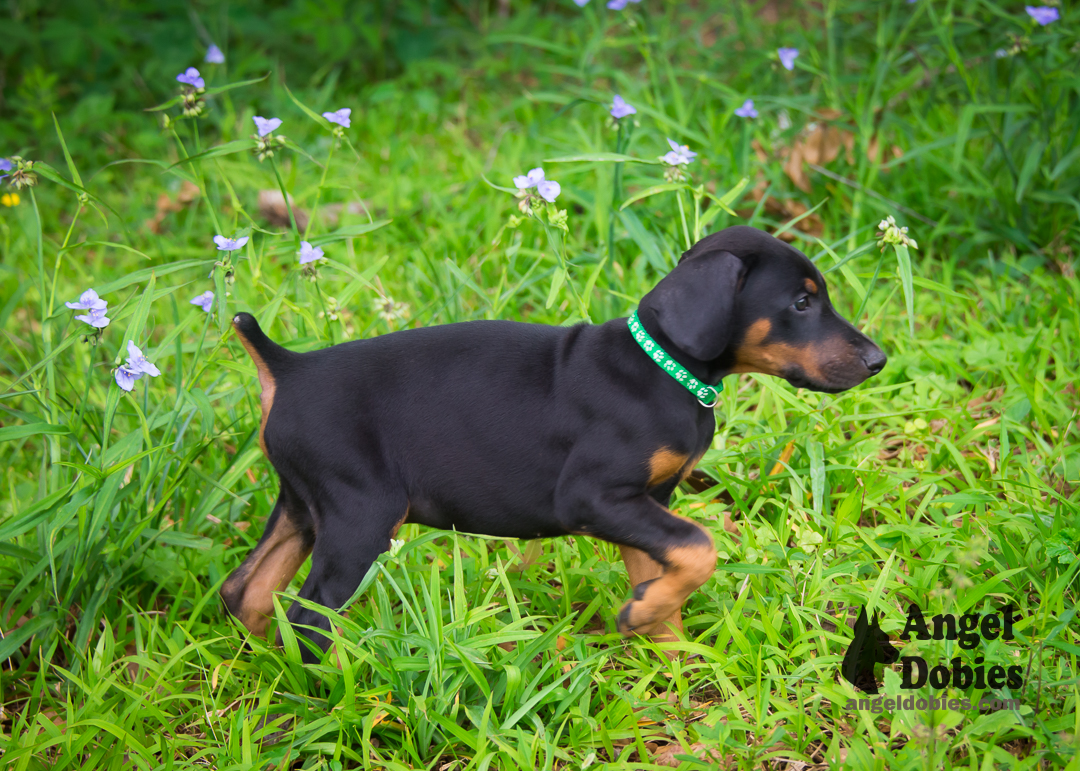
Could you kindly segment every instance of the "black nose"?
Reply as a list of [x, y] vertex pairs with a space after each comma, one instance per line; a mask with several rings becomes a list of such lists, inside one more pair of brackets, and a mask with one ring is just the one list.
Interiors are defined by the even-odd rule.
[[863, 362], [872, 375], [876, 375], [884, 368], [888, 358], [880, 348], [874, 346], [872, 349], [863, 355]]

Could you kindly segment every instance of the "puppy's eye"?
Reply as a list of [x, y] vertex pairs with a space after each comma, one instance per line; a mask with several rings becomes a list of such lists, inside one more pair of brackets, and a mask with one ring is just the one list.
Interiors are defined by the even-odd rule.
[[804, 296], [798, 299], [794, 304], [794, 308], [799, 311], [803, 311], [807, 309], [810, 303], [808, 298]]

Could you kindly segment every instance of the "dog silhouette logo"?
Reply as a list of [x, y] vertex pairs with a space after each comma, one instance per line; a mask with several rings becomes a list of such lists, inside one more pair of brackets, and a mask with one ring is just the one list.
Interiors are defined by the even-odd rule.
[[874, 665], [879, 664], [889, 665], [899, 660], [899, 651], [892, 645], [888, 636], [880, 629], [876, 612], [871, 620], [868, 616], [864, 606], [855, 625], [853, 639], [844, 657], [841, 668], [841, 676], [854, 686], [866, 693], [874, 695], [879, 694], [878, 685], [874, 675]]

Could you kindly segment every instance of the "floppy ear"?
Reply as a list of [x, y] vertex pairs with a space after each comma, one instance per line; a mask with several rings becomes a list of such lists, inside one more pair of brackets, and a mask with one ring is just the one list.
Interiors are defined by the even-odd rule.
[[720, 250], [683, 260], [643, 298], [641, 305], [651, 310], [662, 331], [679, 348], [700, 361], [710, 361], [718, 357], [730, 342], [737, 292], [745, 270], [744, 263], [731, 252]]

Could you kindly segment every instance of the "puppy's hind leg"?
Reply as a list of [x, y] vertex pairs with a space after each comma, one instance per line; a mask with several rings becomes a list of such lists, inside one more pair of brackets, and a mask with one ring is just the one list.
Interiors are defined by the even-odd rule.
[[[312, 554], [311, 570], [298, 596], [337, 611], [348, 602], [377, 557], [389, 548], [391, 538], [408, 514], [408, 501], [404, 491], [384, 488], [346, 487], [336, 483], [331, 487], [325, 488], [319, 502], [318, 535]], [[296, 601], [286, 614], [298, 632], [314, 642], [325, 652], [332, 640], [322, 632], [330, 630], [330, 618]], [[304, 661], [312, 663], [318, 660], [318, 655], [301, 642], [301, 653]]]
[[272, 593], [284, 591], [312, 550], [314, 535], [310, 519], [302, 504], [291, 495], [283, 481], [277, 502], [258, 545], [224, 583], [220, 592], [227, 608], [252, 634], [263, 636], [273, 612]]

